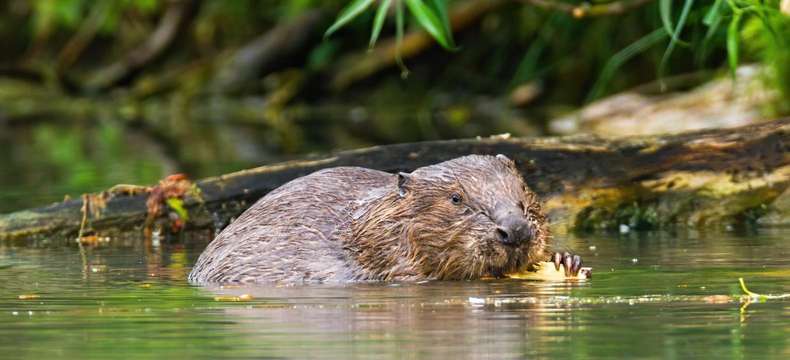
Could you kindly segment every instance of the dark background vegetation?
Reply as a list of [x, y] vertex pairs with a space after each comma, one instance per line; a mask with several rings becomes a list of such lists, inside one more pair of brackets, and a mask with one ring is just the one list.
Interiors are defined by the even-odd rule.
[[[0, 145], [0, 210], [8, 211], [101, 189], [117, 183], [152, 183], [170, 173], [185, 172], [194, 179], [309, 154], [380, 144], [480, 136], [509, 132], [517, 137], [551, 135], [551, 121], [608, 96], [637, 87], [653, 95], [687, 90], [718, 77], [731, 76], [738, 64], [757, 64], [763, 85], [782, 95], [762, 110], [767, 118], [787, 114], [790, 76], [790, 2], [747, 0], [715, 1], [563, 1], [485, 0], [425, 1], [438, 15], [445, 9], [453, 28], [454, 49], [446, 50], [425, 33], [411, 8], [405, 8], [404, 36], [397, 47], [396, 0], [385, 11], [386, 21], [375, 48], [367, 49], [378, 1], [328, 37], [323, 33], [357, 1], [335, 0], [250, 1], [188, 0], [7, 0], [0, 2]], [[396, 53], [404, 60], [399, 67]]]

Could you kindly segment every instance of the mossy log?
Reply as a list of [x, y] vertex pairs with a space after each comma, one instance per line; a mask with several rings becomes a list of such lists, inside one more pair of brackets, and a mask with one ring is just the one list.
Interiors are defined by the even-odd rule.
[[[341, 152], [329, 157], [268, 165], [195, 182], [200, 196], [186, 196], [182, 206], [190, 213], [187, 228], [221, 227], [263, 195], [290, 180], [323, 168], [338, 166], [360, 166], [392, 172], [405, 171], [467, 154], [504, 154], [515, 160], [530, 186], [541, 195], [555, 230], [617, 228], [627, 225], [629, 229], [654, 228], [673, 226], [724, 226], [755, 220], [770, 215], [772, 224], [788, 222], [787, 206], [774, 207], [775, 202], [782, 202], [790, 180], [790, 118], [732, 129], [703, 131], [672, 135], [607, 139], [591, 136], [528, 139], [499, 136], [485, 138], [398, 144]], [[83, 222], [83, 201], [78, 199], [0, 216], [0, 239], [27, 239], [55, 234], [75, 235]], [[91, 208], [85, 215], [87, 226], [100, 233], [113, 230], [141, 228], [146, 221], [148, 192], [127, 194], [117, 189], [93, 196]]]

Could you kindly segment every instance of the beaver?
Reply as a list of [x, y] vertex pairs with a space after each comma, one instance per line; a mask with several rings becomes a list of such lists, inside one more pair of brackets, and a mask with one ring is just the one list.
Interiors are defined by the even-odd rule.
[[[514, 162], [505, 156], [470, 155], [417, 169], [412, 172], [395, 174], [358, 167], [339, 167], [324, 169], [288, 182], [263, 197], [216, 236], [200, 256], [188, 277], [192, 283], [291, 283], [314, 282], [452, 280], [497, 277], [527, 269], [536, 262], [547, 260], [546, 245], [550, 238], [548, 223], [535, 193], [531, 191], [519, 173]], [[568, 272], [577, 273], [581, 267], [581, 258], [566, 253], [552, 257], [556, 266], [563, 262]]]

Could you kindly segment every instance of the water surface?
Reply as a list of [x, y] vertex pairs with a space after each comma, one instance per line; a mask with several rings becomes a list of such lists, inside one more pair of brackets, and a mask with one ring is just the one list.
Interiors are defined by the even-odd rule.
[[[740, 293], [737, 277], [744, 277], [751, 290], [762, 293], [790, 293], [790, 230], [773, 229], [746, 233], [664, 233], [584, 236], [561, 239], [562, 245], [577, 250], [594, 269], [594, 279], [586, 282], [540, 282], [511, 280], [276, 287], [272, 286], [220, 289], [193, 287], [184, 278], [207, 238], [146, 248], [139, 239], [111, 240], [109, 244], [81, 251], [75, 246], [31, 247], [0, 245], [0, 353], [5, 358], [349, 358], [394, 358], [479, 359], [588, 357], [593, 358], [790, 358], [790, 300], [777, 300], [743, 306], [734, 296]], [[253, 296], [250, 301], [229, 301], [244, 293]]]

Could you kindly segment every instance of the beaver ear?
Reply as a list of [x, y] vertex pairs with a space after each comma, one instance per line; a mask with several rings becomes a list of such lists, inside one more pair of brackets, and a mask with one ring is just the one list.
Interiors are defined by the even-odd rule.
[[506, 156], [502, 154], [498, 154], [497, 153], [496, 158], [501, 161], [506, 165], [510, 167], [515, 168], [515, 162]]
[[399, 172], [398, 175], [398, 193], [400, 197], [405, 197], [406, 193], [407, 193], [407, 189], [412, 180], [410, 174], [403, 172]]

